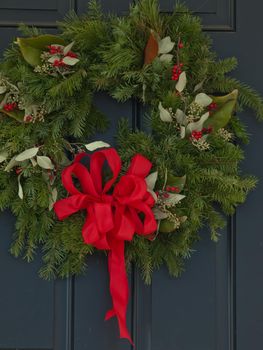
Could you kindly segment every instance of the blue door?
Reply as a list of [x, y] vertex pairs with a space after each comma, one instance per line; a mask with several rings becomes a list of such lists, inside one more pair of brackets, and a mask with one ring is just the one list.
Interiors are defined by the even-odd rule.
[[[194, 247], [196, 251], [186, 265], [186, 272], [178, 279], [172, 279], [164, 268], [155, 273], [152, 285], [145, 287], [135, 268], [130, 274], [131, 298], [128, 321], [137, 350], [263, 350], [263, 280], [262, 276], [263, 256], [263, 231], [262, 210], [263, 186], [261, 181], [258, 187], [249, 197], [245, 205], [239, 208], [236, 215], [230, 221], [218, 244], [212, 243], [205, 231], [201, 232], [202, 240]], [[108, 286], [107, 261], [101, 256], [91, 257], [88, 261], [89, 268], [86, 276], [60, 281], [45, 282], [38, 277], [40, 258], [29, 264], [21, 260], [15, 260], [8, 252], [15, 223], [11, 214], [7, 212], [0, 216], [0, 274], [1, 278], [0, 297], [0, 350], [127, 350], [132, 348], [125, 340], [119, 340], [117, 325], [114, 320], [104, 323], [103, 316], [111, 304]], [[221, 57], [236, 56], [239, 61], [239, 67], [235, 72], [236, 77], [254, 87], [263, 94], [262, 69], [263, 52], [260, 34], [263, 29], [262, 15], [263, 5], [262, 1], [252, 0], [248, 3], [244, 0], [189, 0], [185, 3], [203, 19], [204, 29], [214, 38], [214, 47]], [[5, 48], [12, 38], [17, 35], [17, 23], [22, 22], [39, 26], [50, 32], [56, 31], [56, 20], [60, 20], [70, 9], [74, 9], [80, 14], [86, 10], [86, 0], [0, 0], [0, 11], [1, 49]], [[256, 175], [262, 180], [263, 174], [261, 152], [263, 145], [263, 126], [257, 123], [252, 114], [245, 112], [242, 116], [248, 126], [252, 141], [246, 148], [246, 161], [242, 164], [245, 171]], [[141, 120], [140, 109], [136, 107], [133, 101], [120, 105], [104, 95], [98, 95], [98, 100], [102, 109], [109, 118], [114, 117], [115, 124], [124, 114], [134, 126]], [[101, 0], [104, 10], [125, 15], [131, 0]], [[174, 0], [159, 0], [163, 12], [171, 11]], [[106, 137], [112, 139], [117, 125], [113, 125]]]

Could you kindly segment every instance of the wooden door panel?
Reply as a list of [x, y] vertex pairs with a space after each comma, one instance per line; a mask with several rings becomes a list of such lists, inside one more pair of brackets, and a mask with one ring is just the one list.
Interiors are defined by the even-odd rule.
[[[38, 271], [40, 264], [39, 258], [34, 263], [28, 264], [24, 261], [19, 262], [11, 256], [9, 252], [10, 236], [1, 234], [0, 253], [0, 274], [2, 282], [1, 285], [0, 312], [0, 348], [13, 348], [20, 347], [25, 349], [42, 347], [48, 349], [52, 349], [53, 323], [53, 309], [54, 297], [53, 292], [54, 286], [54, 282], [48, 283], [38, 278]], [[14, 219], [10, 213], [6, 212], [0, 216], [0, 224], [8, 234], [14, 232]]]

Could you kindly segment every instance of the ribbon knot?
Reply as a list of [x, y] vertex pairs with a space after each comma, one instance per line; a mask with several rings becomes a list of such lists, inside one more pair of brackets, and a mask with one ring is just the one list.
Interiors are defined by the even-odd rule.
[[[84, 153], [79, 154], [71, 165], [62, 171], [62, 182], [70, 197], [55, 202], [54, 209], [59, 219], [63, 220], [69, 216], [81, 210], [86, 210], [87, 214], [82, 230], [82, 234], [84, 242], [102, 250], [109, 250], [108, 261], [110, 280], [110, 291], [114, 308], [106, 313], [106, 319], [117, 316], [121, 338], [126, 338], [132, 343], [126, 324], [126, 313], [128, 302], [128, 281], [126, 273], [124, 250], [125, 241], [131, 241], [135, 233], [142, 235], [148, 235], [154, 232], [157, 226], [153, 213], [151, 209], [154, 205], [154, 199], [147, 190], [145, 178], [149, 173], [152, 166], [151, 162], [140, 154], [134, 156], [125, 175], [121, 176], [119, 182], [116, 182], [121, 170], [121, 159], [115, 149], [111, 148], [105, 150], [97, 151], [91, 155]], [[111, 177], [103, 185], [103, 175], [106, 162], [111, 172]], [[88, 168], [81, 162], [84, 157], [90, 159]], [[73, 175], [79, 182], [78, 189], [73, 180]]]

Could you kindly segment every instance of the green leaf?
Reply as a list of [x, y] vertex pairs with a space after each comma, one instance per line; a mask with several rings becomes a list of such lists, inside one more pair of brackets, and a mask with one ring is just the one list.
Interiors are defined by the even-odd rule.
[[63, 52], [64, 55], [67, 55], [69, 51], [71, 51], [72, 48], [74, 44], [74, 42], [71, 42], [70, 44], [64, 47]]
[[200, 119], [196, 122], [190, 123], [187, 125], [186, 132], [187, 135], [191, 134], [194, 130], [198, 131], [202, 130], [204, 124], [207, 120], [209, 117], [209, 112], [203, 114]]
[[0, 86], [0, 94], [2, 94], [6, 92], [7, 88], [6, 86]]
[[20, 163], [15, 160], [16, 156], [14, 156], [9, 162], [5, 168], [4, 171], [8, 172], [14, 168], [12, 167], [14, 167]]
[[21, 174], [19, 175], [17, 181], [18, 179], [18, 195], [20, 199], [23, 199], [23, 189], [20, 181], [21, 177]]
[[63, 39], [57, 36], [45, 34], [46, 35], [41, 35], [36, 37], [26, 38], [17, 38], [17, 43], [19, 46], [22, 54], [27, 63], [28, 63], [32, 66], [36, 66], [40, 64], [41, 64], [41, 60], [40, 56], [42, 52], [46, 49], [48, 45], [55, 44], [65, 44], [65, 43]]
[[183, 124], [181, 125], [186, 125], [187, 119], [186, 115], [185, 114], [182, 110], [178, 108], [176, 111], [176, 120], [180, 125]]
[[[204, 126], [207, 127], [212, 127], [214, 132], [222, 128], [224, 128], [229, 122], [234, 112], [236, 105], [237, 101], [238, 91], [234, 90], [232, 93], [222, 97], [213, 98], [213, 102], [214, 101], [220, 106], [210, 117], [205, 123]], [[225, 103], [222, 104], [223, 100]]]
[[160, 102], [158, 107], [159, 109], [160, 115], [160, 119], [164, 122], [172, 122], [173, 120], [171, 115], [170, 112], [163, 107], [161, 102]]
[[163, 220], [167, 218], [168, 217], [168, 213], [166, 212], [161, 211], [159, 208], [156, 207], [152, 209], [154, 216], [156, 220]]
[[173, 59], [174, 56], [171, 54], [162, 54], [160, 57], [160, 61], [170, 63]]
[[7, 111], [3, 109], [1, 109], [0, 112], [12, 118], [21, 123], [22, 122], [24, 121], [24, 112], [20, 110], [8, 111]]
[[37, 163], [41, 168], [46, 169], [54, 169], [54, 166], [50, 158], [46, 156], [37, 156]]
[[206, 107], [211, 104], [213, 100], [211, 100], [213, 99], [204, 93], [200, 93], [196, 95], [195, 100], [196, 103], [203, 107]]
[[179, 79], [176, 85], [176, 89], [178, 92], [182, 92], [185, 89], [187, 81], [186, 74], [185, 72], [182, 72], [179, 77]]
[[8, 157], [8, 153], [5, 151], [1, 152], [0, 153], [0, 163], [4, 162], [7, 158]]
[[160, 222], [159, 231], [162, 233], [168, 233], [173, 232], [176, 228], [176, 224], [172, 221], [168, 219], [165, 219]]
[[158, 172], [156, 172], [158, 171], [154, 172], [147, 176], [145, 179], [147, 186], [148, 189], [153, 191], [158, 177]]
[[21, 162], [25, 160], [27, 160], [33, 157], [38, 153], [39, 149], [39, 147], [34, 147], [29, 149], [28, 149], [24, 151], [15, 157], [15, 161], [20, 162]]
[[172, 42], [170, 36], [168, 36], [162, 39], [158, 42], [159, 47], [158, 54], [167, 54], [172, 51], [175, 45], [175, 42]]
[[177, 177], [172, 175], [173, 174], [168, 173], [167, 178], [167, 185], [175, 187], [178, 187], [180, 191], [179, 191], [180, 193], [183, 189], [185, 185], [186, 181], [186, 175], [185, 175], [181, 177]]
[[53, 56], [48, 59], [49, 64], [50, 63], [54, 63], [55, 61], [60, 59], [60, 57], [55, 55]]
[[95, 151], [97, 149], [101, 148], [105, 148], [112, 147], [109, 144], [102, 141], [96, 141], [85, 145], [86, 149], [89, 151]]
[[194, 88], [194, 92], [198, 91], [199, 90], [203, 87], [204, 81], [203, 79], [203, 81], [197, 84]]
[[183, 195], [182, 195], [178, 193], [170, 193], [168, 198], [164, 198], [166, 199], [164, 201], [166, 206], [170, 206], [171, 207], [176, 205], [177, 204], [187, 196]]
[[49, 210], [50, 212], [53, 208], [54, 204], [57, 200], [58, 194], [58, 192], [56, 188], [53, 188], [49, 201]]
[[79, 62], [79, 59], [72, 57], [67, 56], [63, 58], [62, 61], [62, 62], [66, 64], [66, 65], [73, 66]]

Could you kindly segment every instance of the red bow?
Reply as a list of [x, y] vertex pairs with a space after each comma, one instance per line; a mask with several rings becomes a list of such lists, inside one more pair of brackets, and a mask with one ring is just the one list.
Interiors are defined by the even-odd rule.
[[[63, 220], [69, 216], [83, 209], [87, 210], [87, 216], [82, 231], [84, 242], [92, 245], [98, 249], [109, 249], [108, 260], [110, 279], [110, 291], [112, 298], [113, 308], [106, 315], [106, 320], [116, 315], [118, 321], [121, 338], [126, 338], [132, 343], [126, 324], [126, 313], [128, 301], [128, 281], [126, 273], [124, 250], [124, 241], [131, 241], [135, 233], [142, 235], [148, 235], [156, 231], [157, 225], [151, 209], [154, 205], [154, 199], [147, 190], [145, 178], [149, 173], [152, 166], [151, 162], [140, 154], [134, 156], [126, 174], [122, 176], [112, 191], [113, 185], [119, 175], [121, 168], [121, 159], [115, 149], [111, 148], [95, 152], [91, 156], [85, 153], [76, 156], [74, 163], [62, 171], [62, 183], [71, 196], [55, 203], [54, 209], [59, 219]], [[103, 185], [102, 172], [105, 161], [106, 161], [112, 173], [112, 178]], [[90, 157], [89, 171], [81, 162], [82, 157]], [[75, 187], [72, 178], [72, 174], [79, 180], [82, 192]], [[143, 221], [139, 215], [143, 213]]]

